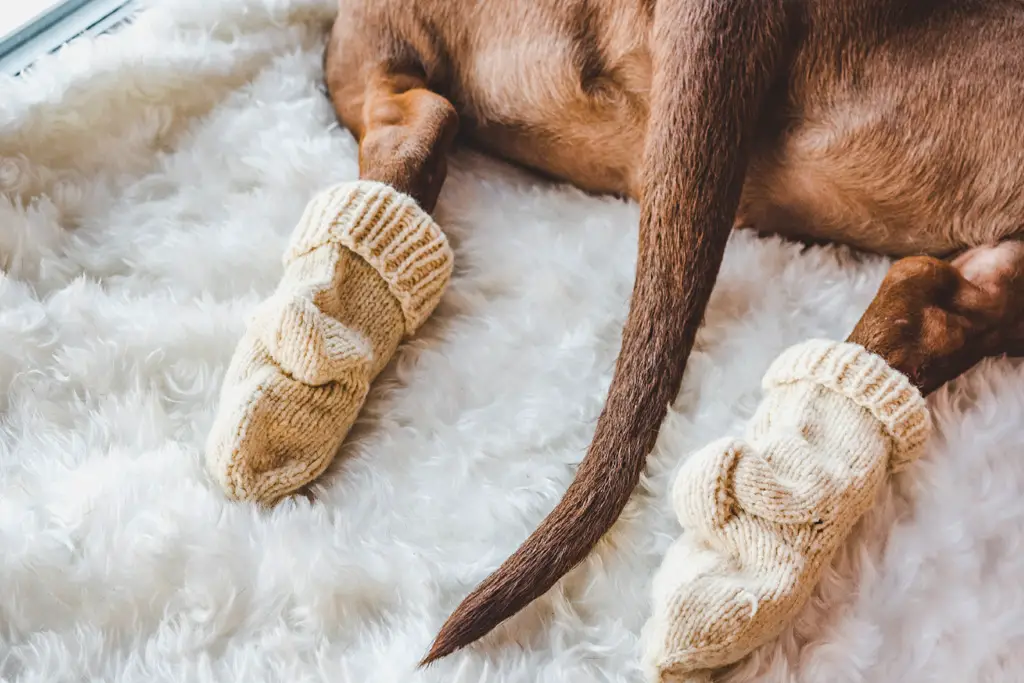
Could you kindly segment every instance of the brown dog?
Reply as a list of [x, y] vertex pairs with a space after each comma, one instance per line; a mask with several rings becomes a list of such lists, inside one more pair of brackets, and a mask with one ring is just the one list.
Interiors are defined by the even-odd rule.
[[1013, 240], [1024, 229], [1024, 0], [343, 0], [325, 57], [326, 79], [338, 117], [360, 142], [360, 177], [388, 182], [433, 210], [457, 133], [484, 150], [589, 191], [629, 196], [642, 206], [636, 280], [613, 381], [589, 450], [564, 498], [517, 552], [463, 602], [444, 626], [424, 662], [443, 656], [479, 638], [541, 594], [584, 558], [617, 518], [637, 482], [669, 404], [675, 397], [733, 226], [809, 240], [838, 242], [892, 256], [917, 256], [897, 263], [850, 339], [868, 345], [929, 392], [986, 356], [1016, 351], [1022, 339], [1018, 287], [1024, 252]]

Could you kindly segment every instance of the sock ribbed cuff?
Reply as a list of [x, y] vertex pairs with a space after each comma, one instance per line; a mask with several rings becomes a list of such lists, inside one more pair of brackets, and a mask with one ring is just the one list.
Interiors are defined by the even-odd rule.
[[762, 380], [762, 387], [766, 391], [778, 386], [804, 381], [814, 383], [840, 393], [871, 413], [884, 427], [896, 444], [891, 460], [893, 469], [898, 469], [915, 459], [920, 453], [931, 432], [931, 417], [923, 396], [907, 377], [887, 364], [884, 359], [861, 346], [853, 343], [814, 339], [791, 347], [782, 353], [772, 364]]
[[442, 296], [453, 269], [454, 256], [445, 235], [430, 216], [409, 196], [383, 183], [360, 180], [340, 184], [323, 191], [308, 204], [284, 257], [285, 265], [326, 243], [338, 243], [357, 254], [371, 265], [387, 283], [402, 308], [406, 335], [412, 335], [432, 312]]

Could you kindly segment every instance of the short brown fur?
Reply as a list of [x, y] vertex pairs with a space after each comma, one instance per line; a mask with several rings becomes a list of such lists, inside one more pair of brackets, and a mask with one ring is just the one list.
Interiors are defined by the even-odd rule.
[[[584, 558], [618, 517], [637, 482], [667, 409], [676, 394], [733, 226], [834, 243], [910, 259], [898, 262], [851, 338], [882, 354], [928, 392], [988, 355], [1018, 351], [1021, 304], [1014, 295], [1022, 260], [1016, 246], [995, 246], [1022, 233], [1024, 201], [1024, 0], [505, 0], [342, 0], [325, 57], [326, 80], [339, 118], [360, 141], [360, 176], [393, 184], [432, 210], [445, 180], [445, 159], [457, 134], [485, 151], [590, 191], [632, 197], [641, 207], [636, 279], [613, 381], [590, 448], [564, 498], [516, 553], [467, 597], [446, 622], [424, 662], [430, 662], [478, 639], [545, 591]], [[939, 261], [976, 246], [962, 261]]]

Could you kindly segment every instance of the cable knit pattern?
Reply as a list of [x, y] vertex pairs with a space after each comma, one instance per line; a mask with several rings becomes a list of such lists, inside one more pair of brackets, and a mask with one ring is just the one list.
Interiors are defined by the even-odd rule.
[[452, 270], [453, 257], [444, 234], [413, 199], [383, 184], [360, 181], [330, 188], [309, 202], [284, 257], [284, 274], [276, 292], [257, 308], [230, 364], [221, 393], [219, 410], [207, 441], [207, 468], [231, 498], [270, 504], [312, 482], [327, 467], [359, 413], [373, 380], [390, 360], [404, 335], [411, 335], [432, 312], [441, 297]]
[[889, 471], [917, 459], [931, 431], [931, 422], [924, 399], [908, 379], [861, 346], [814, 339], [785, 351], [771, 366], [763, 380], [764, 398], [742, 438], [725, 438], [713, 442], [690, 457], [678, 473], [672, 491], [673, 506], [685, 532], [670, 548], [653, 582], [653, 614], [644, 631], [645, 663], [653, 681], [710, 681], [711, 671], [736, 662], [777, 635], [805, 604], [831, 558], [875, 498]]

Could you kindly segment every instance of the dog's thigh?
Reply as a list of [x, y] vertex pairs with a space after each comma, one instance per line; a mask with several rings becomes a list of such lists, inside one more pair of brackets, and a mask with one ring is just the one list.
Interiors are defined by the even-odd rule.
[[1024, 5], [1014, 5], [997, 14], [985, 8], [994, 3], [978, 3], [896, 35], [870, 50], [846, 48], [844, 71], [822, 67], [823, 58], [798, 58], [794, 78], [803, 97], [786, 116], [784, 130], [765, 142], [752, 164], [743, 193], [741, 224], [762, 231], [813, 241], [837, 242], [893, 256], [924, 254], [943, 256], [1020, 234], [1024, 225], [1024, 90], [1018, 86], [1024, 71]]

